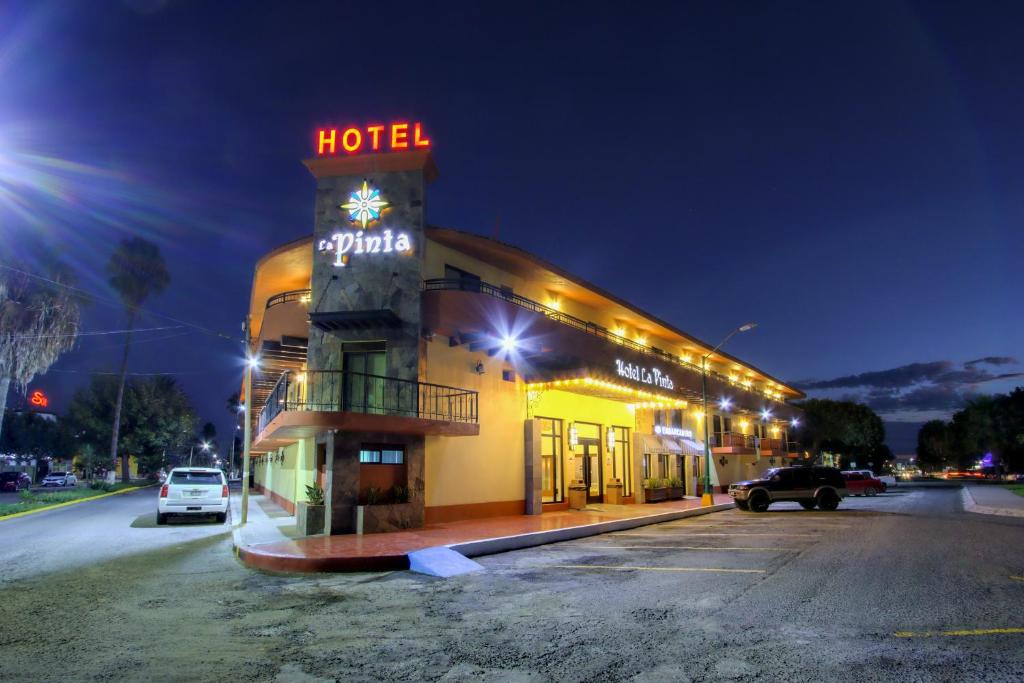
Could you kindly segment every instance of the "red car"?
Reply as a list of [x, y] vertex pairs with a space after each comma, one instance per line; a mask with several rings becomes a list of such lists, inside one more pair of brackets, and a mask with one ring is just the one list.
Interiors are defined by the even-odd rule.
[[29, 476], [22, 472], [0, 472], [0, 490], [5, 492], [9, 491], [13, 492], [23, 489], [28, 489], [31, 485], [31, 480]]
[[872, 475], [861, 471], [843, 471], [842, 475], [846, 482], [846, 486], [847, 490], [850, 495], [859, 495], [874, 496], [886, 490], [886, 484]]

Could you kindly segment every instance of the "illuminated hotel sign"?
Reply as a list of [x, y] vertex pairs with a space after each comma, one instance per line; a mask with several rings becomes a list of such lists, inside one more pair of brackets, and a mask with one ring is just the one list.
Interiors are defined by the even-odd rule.
[[617, 359], [615, 362], [617, 375], [624, 377], [638, 382], [669, 390], [674, 389], [674, 384], [669, 376], [662, 373], [656, 368], [648, 369], [631, 363], [627, 363]]
[[342, 152], [349, 155], [355, 155], [366, 152], [403, 151], [414, 149], [429, 149], [432, 143], [426, 138], [421, 122], [396, 122], [388, 125], [371, 125], [363, 127], [348, 127], [343, 129], [331, 128], [324, 128], [317, 130], [315, 144], [318, 156], [332, 156]]
[[334, 253], [334, 267], [345, 267], [352, 255], [399, 253], [407, 254], [412, 252], [411, 239], [407, 233], [384, 229], [378, 234], [371, 232], [372, 224], [379, 221], [383, 210], [389, 206], [380, 193], [379, 189], [371, 187], [365, 179], [360, 188], [350, 193], [348, 201], [338, 207], [348, 212], [348, 217], [351, 222], [360, 226], [357, 230], [339, 230], [327, 238], [319, 240], [317, 248], [320, 253]]
[[693, 434], [692, 430], [662, 425], [654, 425], [654, 433], [658, 435], [679, 437], [684, 438], [693, 438]]

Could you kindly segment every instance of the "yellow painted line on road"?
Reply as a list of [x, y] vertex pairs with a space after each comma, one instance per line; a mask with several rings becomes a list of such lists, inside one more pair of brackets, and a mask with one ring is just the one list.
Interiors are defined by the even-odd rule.
[[1012, 627], [1010, 628], [970, 629], [941, 631], [900, 631], [892, 633], [895, 637], [902, 638], [925, 637], [956, 637], [990, 635], [1013, 634], [1024, 634], [1024, 628]]
[[1024, 576], [1018, 576], [1012, 575], [1008, 577], [1012, 580], [1024, 582]]
[[[668, 549], [683, 550], [706, 551], [793, 551], [797, 549], [785, 548], [753, 547], [717, 547], [695, 546], [686, 546], [638, 545], [569, 545], [561, 547], [564, 549], [601, 549], [608, 550], [631, 549]], [[549, 549], [556, 549], [558, 546], [548, 546]]]
[[664, 538], [672, 536], [700, 537], [736, 536], [776, 536], [799, 537], [818, 537], [818, 534], [800, 533], [766, 532], [716, 532], [712, 533], [708, 532], [692, 533], [665, 533], [653, 534], [620, 532], [613, 535], [620, 537], [633, 537]]
[[542, 568], [597, 570], [629, 571], [633, 570], [642, 571], [691, 572], [726, 573], [751, 573], [764, 574], [768, 570], [758, 569], [705, 568], [699, 567], [664, 567], [642, 566], [621, 566], [599, 565], [546, 565]]
[[112, 492], [108, 492], [100, 494], [61, 503], [57, 503], [0, 517], [0, 522], [37, 513], [95, 500], [102, 498], [126, 493], [148, 487], [153, 485], [147, 485], [127, 488]]

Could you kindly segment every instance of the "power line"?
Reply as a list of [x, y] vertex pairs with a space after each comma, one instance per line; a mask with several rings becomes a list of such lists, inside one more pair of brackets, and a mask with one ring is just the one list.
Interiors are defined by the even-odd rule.
[[[123, 303], [102, 297], [83, 289], [64, 283], [2, 263], [0, 263], [0, 267], [26, 276], [40, 280], [59, 287], [78, 292], [95, 301], [121, 307]], [[239, 341], [236, 337], [207, 328], [201, 325], [144, 309], [140, 307], [138, 311], [197, 329], [211, 335], [235, 342]]]
[[[127, 372], [126, 375], [131, 376], [168, 376], [177, 375], [206, 374], [208, 371], [175, 371], [171, 372]], [[102, 371], [74, 370], [57, 369], [51, 368], [46, 373], [53, 372], [71, 374], [104, 375], [120, 376], [120, 372]]]
[[182, 329], [180, 324], [175, 326], [170, 326], [146, 328], [113, 330], [85, 332], [62, 334], [40, 335], [21, 335], [13, 337], [15, 339], [31, 339], [52, 338], [71, 337], [94, 336], [132, 333], [139, 332], [137, 333], [174, 329]]

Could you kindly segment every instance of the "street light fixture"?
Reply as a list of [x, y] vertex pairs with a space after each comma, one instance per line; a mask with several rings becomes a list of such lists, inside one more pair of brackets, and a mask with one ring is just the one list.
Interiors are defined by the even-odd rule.
[[740, 326], [731, 332], [716, 346], [709, 352], [701, 357], [702, 385], [702, 399], [703, 409], [702, 414], [704, 437], [704, 477], [701, 507], [714, 506], [714, 498], [711, 489], [711, 479], [710, 472], [712, 465], [708, 429], [707, 380], [707, 360], [735, 335], [739, 333], [748, 331], [756, 327], [757, 323], [750, 322]]

